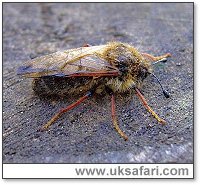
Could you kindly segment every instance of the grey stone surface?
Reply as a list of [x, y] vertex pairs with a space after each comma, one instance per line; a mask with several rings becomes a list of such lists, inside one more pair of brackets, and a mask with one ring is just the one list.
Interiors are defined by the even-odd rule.
[[[3, 10], [3, 163], [95, 163], [116, 163], [120, 162], [135, 163], [193, 163], [193, 157], [193, 3], [84, 3], [65, 4], [27, 3], [3, 3]], [[62, 116], [46, 133], [37, 131], [55, 112], [73, 102], [76, 98], [57, 99], [42, 99], [34, 95], [31, 84], [32, 79], [22, 78], [16, 75], [16, 69], [31, 57], [39, 56], [61, 50], [78, 47], [86, 43], [94, 45], [99, 45], [113, 40], [126, 42], [136, 47], [142, 52], [147, 52], [155, 55], [159, 55], [168, 52], [172, 53], [172, 58], [166, 63], [154, 65], [154, 73], [160, 78], [165, 88], [170, 92], [171, 96], [168, 100], [163, 96], [155, 79], [148, 77], [145, 81], [142, 90], [152, 108], [168, 122], [166, 126], [160, 126], [144, 108], [134, 93], [117, 96], [117, 110], [120, 126], [129, 137], [129, 141], [124, 141], [113, 128], [110, 112], [110, 96], [91, 98], [78, 107]]]

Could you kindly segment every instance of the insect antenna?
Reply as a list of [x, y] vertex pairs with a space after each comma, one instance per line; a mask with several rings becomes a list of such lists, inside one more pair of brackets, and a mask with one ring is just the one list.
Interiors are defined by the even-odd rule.
[[153, 75], [159, 84], [162, 90], [165, 97], [168, 98], [170, 97], [169, 93], [164, 89], [160, 81], [156, 75], [152, 73], [149, 72], [149, 74]]

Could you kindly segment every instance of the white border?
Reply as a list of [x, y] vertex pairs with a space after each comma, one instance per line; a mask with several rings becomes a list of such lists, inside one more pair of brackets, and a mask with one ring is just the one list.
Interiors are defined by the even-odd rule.
[[[3, 178], [127, 178], [125, 179], [132, 178], [189, 178], [193, 178], [193, 164], [3, 164]], [[99, 170], [104, 170], [105, 173], [98, 174]], [[89, 173], [88, 175], [88, 171], [92, 172], [93, 174]], [[80, 170], [85, 173], [81, 174]], [[79, 171], [79, 175], [78, 175], [76, 171]]]

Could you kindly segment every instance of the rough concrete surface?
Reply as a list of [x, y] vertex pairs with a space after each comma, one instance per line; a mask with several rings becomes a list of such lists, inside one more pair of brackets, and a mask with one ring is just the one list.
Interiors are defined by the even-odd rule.
[[[193, 163], [193, 157], [193, 3], [84, 3], [54, 3], [50, 4], [44, 3], [3, 3], [3, 10], [3, 163], [10, 163]], [[109, 96], [101, 97], [97, 96], [87, 100], [81, 105], [62, 116], [47, 132], [36, 131], [60, 109], [75, 101], [77, 97], [58, 99], [42, 99], [35, 95], [32, 89], [31, 79], [27, 79], [16, 75], [16, 69], [30, 58], [47, 54], [60, 50], [79, 47], [86, 43], [93, 45], [100, 45], [112, 40], [126, 42], [133, 45], [141, 51], [157, 55], [169, 52], [173, 55], [166, 63], [162, 63], [154, 65], [154, 73], [161, 79], [163, 86], [170, 92], [171, 96], [168, 100], [163, 96], [159, 86], [154, 78], [148, 77], [145, 81], [142, 91], [152, 108], [163, 118], [168, 122], [166, 126], [160, 125], [145, 109], [134, 93], [116, 97], [117, 110], [120, 128], [129, 136], [129, 141], [124, 141], [114, 129], [111, 118], [111, 105]]]

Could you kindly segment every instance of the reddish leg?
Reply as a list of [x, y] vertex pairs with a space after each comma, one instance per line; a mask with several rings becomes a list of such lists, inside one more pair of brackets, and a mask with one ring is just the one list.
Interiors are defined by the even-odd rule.
[[117, 121], [116, 113], [115, 108], [115, 104], [114, 95], [112, 95], [111, 98], [112, 108], [111, 106], [112, 114], [112, 120], [115, 128], [121, 137], [124, 138], [125, 141], [129, 139], [128, 138], [126, 134], [119, 128]]
[[146, 109], [154, 116], [157, 121], [164, 125], [165, 123], [166, 125], [166, 121], [160, 118], [159, 117], [151, 108], [148, 104], [146, 100], [139, 90], [140, 89], [135, 88], [136, 92], [136, 94], [137, 94], [139, 98], [142, 102]]
[[156, 61], [166, 58], [171, 57], [171, 54], [169, 53], [159, 56], [156, 57], [147, 53], [142, 53], [142, 55], [152, 60], [152, 61]]
[[62, 114], [72, 109], [77, 106], [89, 97], [91, 96], [91, 92], [88, 93], [84, 96], [79, 99], [79, 100], [74, 103], [73, 103], [67, 107], [63, 109], [62, 109], [56, 114], [51, 118], [52, 119], [48, 121], [41, 129], [41, 130], [45, 130], [49, 128], [48, 127], [52, 125]]

